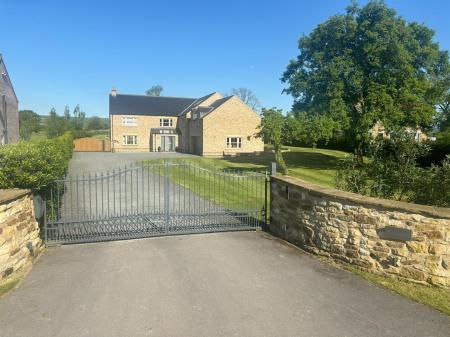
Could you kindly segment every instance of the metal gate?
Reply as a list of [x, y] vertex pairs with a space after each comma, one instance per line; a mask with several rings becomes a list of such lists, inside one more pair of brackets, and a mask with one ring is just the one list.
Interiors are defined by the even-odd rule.
[[253, 230], [259, 228], [267, 223], [268, 196], [268, 172], [221, 170], [203, 168], [191, 163], [166, 161], [157, 163], [142, 163], [106, 172], [85, 174], [56, 181], [46, 201], [46, 209], [44, 234], [46, 243], [69, 243], [114, 240], [180, 234], [243, 230]]

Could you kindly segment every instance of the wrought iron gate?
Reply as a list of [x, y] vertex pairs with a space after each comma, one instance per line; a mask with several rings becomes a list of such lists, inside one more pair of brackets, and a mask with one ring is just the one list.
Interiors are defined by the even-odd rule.
[[91, 173], [56, 181], [46, 202], [46, 210], [44, 234], [46, 243], [68, 243], [102, 241], [190, 233], [257, 229], [267, 223], [268, 196], [268, 172], [220, 170], [202, 168], [191, 163], [166, 161], [158, 163], [142, 163], [107, 172]]

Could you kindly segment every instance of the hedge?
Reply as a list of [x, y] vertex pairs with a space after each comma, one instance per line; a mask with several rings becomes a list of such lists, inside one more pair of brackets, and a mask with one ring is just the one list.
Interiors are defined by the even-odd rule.
[[0, 188], [24, 188], [31, 189], [36, 192], [42, 192], [52, 185], [54, 180], [62, 178], [65, 176], [73, 150], [73, 134], [69, 132], [57, 138], [42, 140], [37, 142], [21, 141], [15, 144], [11, 144], [0, 147]]

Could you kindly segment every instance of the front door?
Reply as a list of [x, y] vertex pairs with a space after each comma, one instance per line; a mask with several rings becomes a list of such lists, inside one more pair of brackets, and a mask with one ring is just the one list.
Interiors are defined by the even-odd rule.
[[175, 150], [175, 136], [162, 136], [161, 139], [161, 148], [163, 152], [174, 152]]

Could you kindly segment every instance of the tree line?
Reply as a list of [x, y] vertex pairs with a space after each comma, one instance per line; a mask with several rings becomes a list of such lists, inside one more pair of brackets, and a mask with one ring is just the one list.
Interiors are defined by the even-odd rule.
[[41, 116], [31, 110], [23, 110], [19, 111], [19, 130], [21, 139], [28, 140], [34, 133], [44, 132], [48, 138], [54, 138], [62, 135], [68, 131], [72, 131], [76, 137], [81, 137], [90, 133], [90, 132], [109, 129], [109, 119], [96, 116], [90, 117], [86, 117], [86, 114], [78, 104], [71, 113], [70, 106], [65, 106], [62, 116], [58, 114], [55, 108], [51, 109], [48, 116]]

